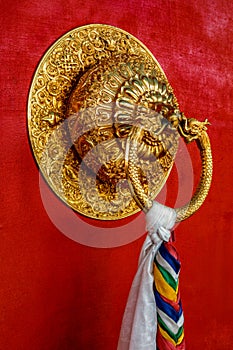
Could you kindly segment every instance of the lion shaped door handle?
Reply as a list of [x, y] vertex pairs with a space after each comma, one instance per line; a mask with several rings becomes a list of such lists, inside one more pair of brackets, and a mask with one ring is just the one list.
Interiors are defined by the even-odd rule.
[[68, 205], [77, 212], [92, 218], [104, 220], [117, 220], [131, 215], [142, 209], [147, 211], [169, 176], [175, 158], [180, 136], [188, 143], [194, 140], [200, 149], [202, 164], [202, 172], [199, 185], [191, 201], [181, 208], [176, 209], [178, 221], [184, 220], [195, 212], [202, 204], [209, 190], [212, 174], [212, 162], [211, 149], [207, 131], [208, 120], [201, 122], [192, 118], [188, 118], [180, 111], [177, 100], [164, 72], [155, 58], [143, 44], [127, 32], [108, 25], [93, 24], [78, 28], [67, 33], [55, 42], [46, 53], [39, 64], [32, 82], [28, 100], [28, 128], [32, 149], [42, 174], [55, 193]]

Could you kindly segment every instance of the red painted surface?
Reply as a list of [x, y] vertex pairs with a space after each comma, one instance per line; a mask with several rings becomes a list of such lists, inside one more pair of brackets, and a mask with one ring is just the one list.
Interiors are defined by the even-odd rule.
[[[233, 75], [232, 28], [233, 4], [228, 0], [128, 1], [80, 1], [68, 0], [14, 1], [1, 2], [1, 45], [0, 49], [1, 71], [1, 186], [1, 205], [0, 266], [1, 273], [0, 294], [0, 349], [21, 350], [66, 350], [82, 349], [115, 350], [124, 308], [131, 282], [136, 270], [137, 261], [143, 237], [127, 245], [110, 249], [98, 249], [81, 245], [69, 239], [59, 232], [50, 221], [42, 204], [39, 191], [38, 170], [32, 156], [27, 138], [26, 121], [27, 94], [34, 71], [42, 55], [57, 38], [72, 28], [89, 23], [106, 23], [120, 27], [135, 35], [153, 52], [165, 71], [174, 89], [182, 110], [190, 117], [209, 118], [212, 124], [209, 130], [214, 156], [214, 176], [211, 191], [204, 205], [197, 214], [176, 229], [176, 245], [182, 261], [181, 290], [185, 315], [186, 340], [188, 349], [222, 350], [231, 349], [233, 341], [232, 255], [233, 251], [232, 222], [232, 173], [231, 169], [232, 153], [232, 87]], [[196, 170], [198, 154], [193, 148], [192, 153]]]

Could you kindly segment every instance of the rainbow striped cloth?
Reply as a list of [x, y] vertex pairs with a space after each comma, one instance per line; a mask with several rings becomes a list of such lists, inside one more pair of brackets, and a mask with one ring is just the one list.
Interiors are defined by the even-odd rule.
[[176, 349], [181, 350], [185, 350], [184, 331], [184, 320], [182, 307], [180, 298], [179, 285], [179, 280], [178, 280], [180, 269], [180, 262], [176, 251], [171, 242], [165, 243], [163, 242], [154, 258], [154, 283], [153, 288], [156, 302], [158, 327], [157, 328], [157, 350], [171, 350]]

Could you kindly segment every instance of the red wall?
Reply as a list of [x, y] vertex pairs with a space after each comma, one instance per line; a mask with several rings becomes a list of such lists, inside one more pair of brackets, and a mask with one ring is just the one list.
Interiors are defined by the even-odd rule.
[[[0, 97], [2, 146], [1, 151], [1, 205], [0, 266], [1, 271], [0, 294], [0, 349], [21, 350], [66, 350], [80, 349], [115, 350], [124, 308], [131, 282], [136, 270], [137, 260], [144, 237], [126, 245], [109, 249], [93, 248], [77, 243], [60, 233], [47, 216], [40, 197], [38, 170], [29, 147], [26, 126], [26, 110], [28, 89], [35, 69], [42, 55], [57, 38], [72, 28], [89, 23], [107, 23], [124, 29], [140, 39], [154, 54], [164, 69], [174, 89], [182, 110], [190, 117], [209, 118], [212, 124], [208, 131], [212, 142], [214, 161], [214, 174], [212, 187], [206, 202], [198, 213], [176, 229], [176, 245], [182, 261], [181, 289], [184, 309], [187, 349], [223, 350], [232, 348], [233, 339], [232, 256], [233, 251], [231, 162], [232, 158], [232, 105], [233, 57], [232, 46], [233, 32], [232, 28], [233, 6], [229, 0], [181, 0], [175, 1], [163, 0], [115, 1], [35, 0], [1, 1], [1, 92]], [[196, 150], [191, 150], [196, 170]]]

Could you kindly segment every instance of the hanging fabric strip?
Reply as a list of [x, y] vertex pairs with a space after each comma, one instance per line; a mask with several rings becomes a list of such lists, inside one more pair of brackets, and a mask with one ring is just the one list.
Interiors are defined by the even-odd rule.
[[[127, 303], [123, 319], [117, 350], [154, 350], [158, 349], [156, 344], [157, 320], [158, 316], [158, 326], [163, 330], [159, 322], [162, 314], [157, 315], [156, 302], [154, 283], [154, 266], [157, 253], [162, 245], [163, 241], [168, 242], [171, 236], [170, 229], [174, 226], [176, 218], [176, 214], [175, 210], [154, 202], [152, 207], [146, 215], [146, 223], [147, 235], [140, 254], [138, 269], [132, 284]], [[164, 349], [160, 344], [160, 350]], [[163, 254], [160, 251], [160, 256]]]
[[157, 331], [157, 350], [170, 350], [174, 349], [185, 350], [184, 332], [184, 320], [179, 290], [179, 282], [180, 262], [176, 251], [171, 242], [167, 243], [162, 243], [154, 259], [154, 293], [156, 302], [157, 314], [157, 322], [158, 326]]

